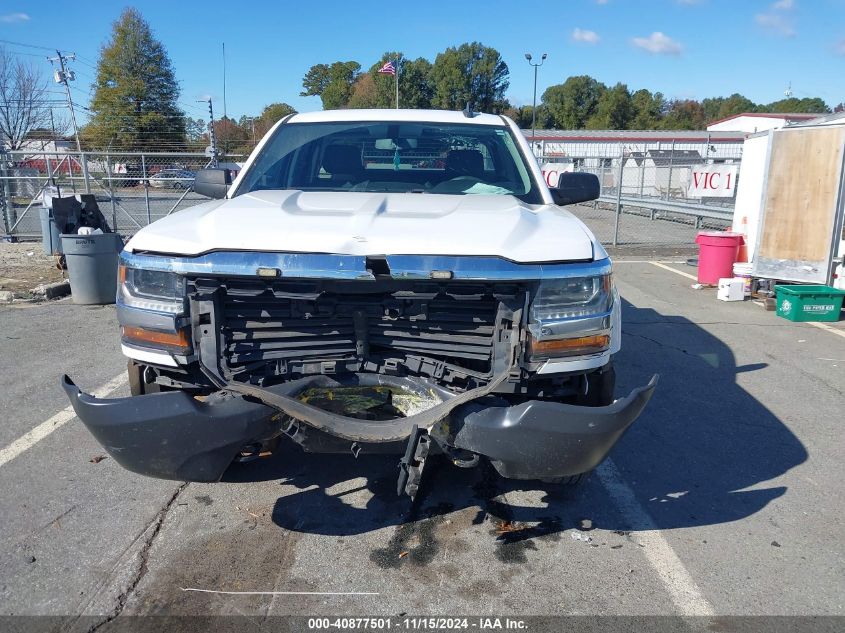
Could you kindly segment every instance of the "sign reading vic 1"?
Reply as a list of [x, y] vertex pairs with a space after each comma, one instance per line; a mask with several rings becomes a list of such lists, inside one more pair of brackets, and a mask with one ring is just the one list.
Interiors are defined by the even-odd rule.
[[717, 164], [709, 164], [700, 166], [691, 167], [687, 197], [733, 197], [736, 191], [737, 165]]

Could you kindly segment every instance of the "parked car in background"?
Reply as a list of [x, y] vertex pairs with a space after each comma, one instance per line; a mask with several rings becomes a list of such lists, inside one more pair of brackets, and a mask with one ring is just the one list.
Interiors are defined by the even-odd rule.
[[152, 187], [160, 188], [187, 189], [192, 187], [194, 182], [195, 173], [187, 170], [179, 169], [163, 169], [148, 179], [149, 185]]

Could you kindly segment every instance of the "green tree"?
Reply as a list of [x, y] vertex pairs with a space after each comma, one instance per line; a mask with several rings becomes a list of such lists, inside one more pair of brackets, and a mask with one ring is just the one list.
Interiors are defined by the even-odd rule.
[[[529, 105], [518, 107], [509, 107], [502, 113], [510, 118], [522, 129], [527, 130], [531, 129], [532, 123], [532, 113], [533, 107]], [[552, 119], [546, 108], [538, 105], [535, 125], [537, 129], [549, 129], [552, 125]]]
[[500, 112], [506, 108], [505, 92], [509, 86], [509, 70], [498, 51], [477, 42], [472, 42], [449, 48], [437, 55], [431, 73], [433, 91], [432, 106], [449, 110], [463, 109], [469, 103], [474, 110], [485, 112]]
[[595, 112], [587, 121], [586, 127], [590, 129], [605, 129], [622, 130], [627, 129], [634, 115], [634, 111], [631, 94], [625, 84], [619, 83], [601, 93]]
[[195, 119], [187, 116], [185, 120], [186, 132], [186, 140], [187, 138], [186, 149], [193, 151], [202, 151], [208, 144], [208, 125], [204, 120], [199, 118]]
[[214, 121], [214, 127], [217, 144], [224, 154], [233, 152], [236, 147], [239, 151], [234, 153], [240, 153], [243, 148], [251, 138], [251, 132], [246, 129], [230, 118], [226, 117]]
[[669, 103], [668, 109], [659, 126], [661, 129], [680, 130], [702, 130], [706, 125], [706, 117], [702, 104], [695, 100], [688, 99], [684, 100], [675, 100]]
[[431, 83], [431, 63], [423, 58], [409, 60], [400, 52], [385, 52], [377, 63], [370, 67], [368, 74], [370, 79], [356, 86], [359, 96], [350, 102], [350, 107], [364, 107], [387, 108], [395, 107], [396, 102], [395, 89], [396, 91], [395, 76], [377, 72], [388, 61], [392, 62], [399, 72], [399, 107], [409, 109], [430, 108], [433, 94]]
[[318, 64], [311, 67], [303, 79], [303, 90], [299, 96], [320, 96], [325, 110], [342, 108], [346, 106], [352, 94], [354, 84], [360, 72], [360, 64], [354, 61], [342, 62], [338, 61], [329, 65], [323, 64]]
[[379, 92], [374, 78], [372, 73], [368, 72], [359, 76], [352, 88], [352, 94], [347, 105], [349, 108], [358, 109], [386, 107], [383, 103], [379, 104]]
[[586, 75], [569, 77], [563, 84], [554, 85], [548, 88], [542, 95], [542, 102], [552, 116], [555, 126], [565, 129], [579, 129], [584, 128], [587, 122], [595, 113], [600, 99], [607, 86]]
[[[283, 102], [268, 104], [262, 111], [258, 118], [250, 121], [250, 133], [253, 123], [255, 131], [255, 139], [259, 140], [280, 120], [291, 114], [295, 114], [296, 110], [288, 104]], [[244, 126], [246, 130], [248, 126]]]
[[629, 124], [629, 129], [644, 130], [649, 130], [657, 128], [662, 116], [666, 103], [663, 94], [659, 92], [653, 93], [646, 89], [639, 89], [632, 96], [632, 118]]
[[400, 77], [400, 106], [404, 108], [417, 109], [424, 109], [431, 108], [434, 92], [432, 81], [432, 64], [426, 59], [421, 57], [414, 60], [405, 59]]
[[113, 26], [111, 40], [101, 51], [90, 109], [93, 115], [86, 129], [86, 140], [98, 147], [109, 147], [129, 150], [180, 149], [184, 147], [186, 138], [185, 118], [177, 104], [179, 89], [170, 60], [164, 47], [154, 36], [148, 24], [135, 8], [126, 8]]
[[829, 113], [830, 109], [822, 98], [816, 97], [799, 98], [791, 97], [771, 103], [761, 109], [761, 111], [777, 113], [817, 113], [822, 114]]
[[[392, 62], [399, 72], [400, 92], [400, 107], [405, 107], [403, 96], [404, 91], [407, 87], [406, 69], [407, 61], [401, 52], [385, 52], [381, 57], [380, 61], [372, 65], [367, 73], [371, 82], [372, 90], [370, 97], [371, 104], [356, 106], [360, 107], [389, 108], [395, 107], [395, 76], [377, 72], [388, 61]], [[366, 85], [370, 85], [369, 80]]]
[[706, 98], [701, 103], [706, 119], [708, 122], [733, 116], [739, 114], [751, 112], [756, 112], [758, 107], [754, 102], [740, 94], [735, 93], [727, 97]]

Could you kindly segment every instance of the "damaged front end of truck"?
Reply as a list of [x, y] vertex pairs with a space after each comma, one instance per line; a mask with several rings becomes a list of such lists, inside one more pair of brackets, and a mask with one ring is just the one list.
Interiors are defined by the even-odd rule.
[[585, 473], [597, 466], [647, 404], [657, 379], [614, 402], [611, 357], [618, 348], [620, 308], [608, 260], [552, 264], [519, 264], [495, 257], [407, 256], [362, 257], [345, 255], [283, 254], [222, 251], [187, 258], [124, 250], [121, 259], [118, 311], [124, 352], [130, 357], [131, 398], [99, 399], [81, 392], [67, 376], [62, 381], [78, 416], [116, 461], [131, 471], [162, 478], [216, 482], [232, 462], [270, 454], [280, 441], [291, 441], [310, 452], [360, 453], [389, 451], [402, 455], [398, 491], [414, 495], [428, 453], [443, 452], [457, 465], [472, 466], [487, 458], [505, 478], [556, 480]]

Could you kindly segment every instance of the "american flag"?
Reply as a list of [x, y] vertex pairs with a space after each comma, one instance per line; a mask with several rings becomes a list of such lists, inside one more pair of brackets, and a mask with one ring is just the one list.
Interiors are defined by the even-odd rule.
[[392, 61], [388, 61], [376, 72], [383, 74], [396, 75], [396, 69]]

